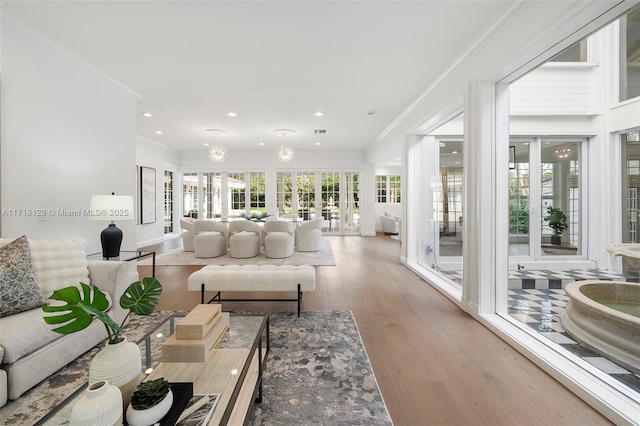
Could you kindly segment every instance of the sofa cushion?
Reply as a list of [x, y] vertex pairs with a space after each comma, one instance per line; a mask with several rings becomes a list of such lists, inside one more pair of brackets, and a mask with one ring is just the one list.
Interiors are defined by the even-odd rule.
[[[45, 314], [40, 308], [27, 311], [1, 318], [0, 319], [0, 329], [2, 332], [0, 335], [0, 345], [4, 350], [4, 356], [1, 360], [1, 364], [10, 364], [64, 336], [50, 330], [56, 326], [46, 324], [43, 318]], [[110, 307], [107, 311], [112, 316], [112, 301], [109, 293], [105, 293]], [[93, 323], [100, 323], [100, 328], [105, 329], [99, 320], [94, 319]]]
[[72, 285], [77, 285], [81, 282], [90, 284], [88, 265], [85, 249], [86, 241], [79, 239], [71, 239], [67, 240], [29, 240], [34, 273], [43, 297], [48, 298], [56, 290]]
[[4, 317], [36, 308], [42, 305], [44, 301], [35, 278], [29, 246], [26, 236], [22, 236], [0, 248], [0, 317]]

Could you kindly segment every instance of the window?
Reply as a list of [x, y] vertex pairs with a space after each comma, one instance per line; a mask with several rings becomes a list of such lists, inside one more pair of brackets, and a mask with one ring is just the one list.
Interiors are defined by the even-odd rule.
[[278, 215], [281, 216], [292, 213], [293, 208], [293, 204], [292, 200], [293, 196], [293, 173], [289, 172], [285, 173], [281, 172], [277, 174], [277, 203]]
[[250, 183], [249, 187], [250, 195], [249, 193], [250, 203], [250, 210], [258, 210], [262, 212], [266, 210], [266, 203], [265, 199], [266, 195], [265, 178], [265, 172], [249, 172], [249, 179]]
[[376, 191], [376, 203], [401, 203], [401, 177], [397, 175], [377, 175], [375, 179]]
[[298, 216], [306, 220], [312, 219], [315, 215], [315, 172], [298, 172], [296, 177], [298, 200]]
[[549, 60], [549, 62], [587, 62], [587, 40], [583, 40], [574, 44], [558, 54], [556, 56]]
[[623, 242], [634, 243], [638, 242], [638, 232], [637, 225], [639, 212], [638, 207], [638, 202], [640, 183], [640, 131], [634, 131], [621, 135], [621, 139], [623, 144], [623, 164], [626, 164], [626, 168], [622, 168], [623, 174], [622, 178], [623, 188], [623, 238]]
[[198, 173], [183, 173], [183, 216], [197, 218], [198, 216]]
[[211, 172], [209, 173], [203, 173], [203, 217], [208, 219], [222, 216], [221, 215], [221, 208], [222, 204], [221, 193], [221, 185], [222, 177], [220, 172]]
[[244, 216], [246, 213], [246, 194], [245, 173], [229, 173], [228, 175], [229, 195], [230, 215], [235, 216]]
[[620, 101], [624, 101], [630, 99], [640, 96], [640, 6], [633, 9], [620, 19]]

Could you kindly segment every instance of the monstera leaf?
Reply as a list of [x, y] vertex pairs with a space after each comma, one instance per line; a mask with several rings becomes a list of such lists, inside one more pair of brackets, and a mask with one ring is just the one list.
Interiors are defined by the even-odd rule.
[[82, 295], [76, 286], [71, 286], [55, 291], [49, 298], [66, 303], [59, 305], [43, 305], [42, 310], [46, 313], [58, 313], [58, 315], [50, 315], [44, 316], [44, 321], [49, 325], [65, 324], [61, 326], [51, 330], [61, 334], [68, 334], [85, 329], [89, 326], [95, 317], [101, 320], [107, 328], [112, 330], [116, 333], [122, 331], [121, 327], [109, 316], [104, 311], [109, 308], [109, 302], [105, 295], [95, 286], [91, 287], [84, 283], [80, 283], [82, 290]]
[[153, 312], [158, 302], [158, 298], [162, 291], [162, 287], [160, 283], [157, 279], [150, 277], [145, 277], [142, 281], [138, 281], [131, 284], [123, 294], [120, 299], [120, 306], [123, 308], [134, 312], [138, 315], [148, 315]]

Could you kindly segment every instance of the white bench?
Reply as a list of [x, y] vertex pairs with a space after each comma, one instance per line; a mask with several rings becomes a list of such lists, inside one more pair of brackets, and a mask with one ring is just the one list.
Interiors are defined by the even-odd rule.
[[[300, 306], [302, 299], [302, 291], [315, 291], [315, 267], [308, 265], [208, 265], [190, 275], [188, 279], [188, 291], [201, 291], [201, 303], [232, 301], [240, 302], [275, 301], [297, 301], [297, 312], [300, 316]], [[266, 299], [262, 298], [238, 299], [222, 299], [220, 294], [224, 291], [244, 292], [249, 291], [259, 292], [272, 291], [297, 291], [297, 299]], [[217, 294], [207, 302], [203, 301], [205, 291], [213, 291]]]

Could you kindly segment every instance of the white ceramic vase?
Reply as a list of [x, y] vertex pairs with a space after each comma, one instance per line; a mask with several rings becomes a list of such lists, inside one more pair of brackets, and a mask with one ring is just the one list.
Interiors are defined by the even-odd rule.
[[138, 410], [133, 408], [130, 403], [126, 412], [126, 417], [127, 423], [131, 426], [146, 426], [153, 425], [164, 417], [169, 411], [173, 403], [173, 394], [170, 389], [164, 399], [154, 406], [147, 409]]
[[105, 347], [97, 353], [90, 363], [89, 384], [102, 380], [106, 380], [111, 384], [118, 387], [122, 393], [123, 407], [127, 407], [131, 397], [137, 386], [143, 379], [142, 370], [141, 356], [139, 348], [135, 343], [127, 341], [124, 337], [121, 342], [113, 344], [106, 343]]
[[82, 393], [72, 408], [69, 423], [70, 426], [105, 426], [122, 425], [123, 421], [123, 406], [121, 393], [119, 389], [105, 381], [99, 381], [88, 386], [87, 390]]

